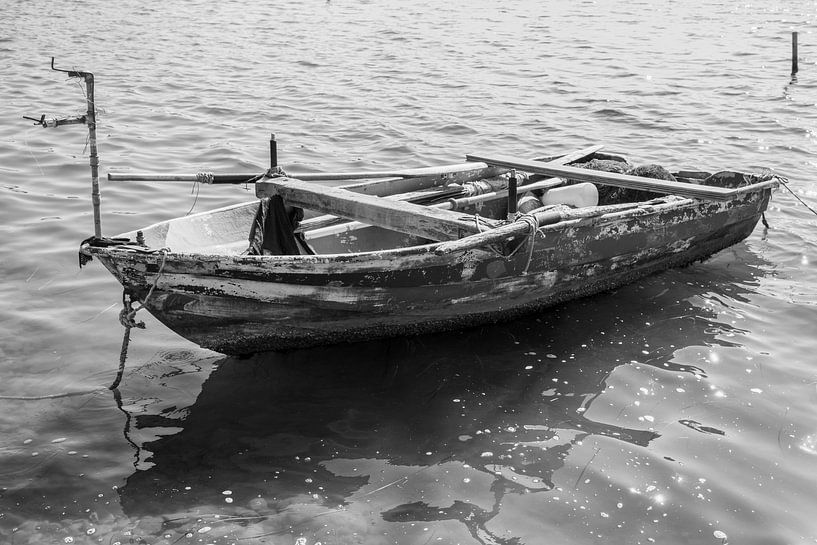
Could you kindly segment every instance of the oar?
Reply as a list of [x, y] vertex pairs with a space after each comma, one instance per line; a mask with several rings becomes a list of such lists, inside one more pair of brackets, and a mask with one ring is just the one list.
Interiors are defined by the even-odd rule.
[[[455, 210], [479, 203], [508, 197], [508, 189], [501, 190], [473, 196], [450, 199], [444, 202], [428, 205], [428, 207], [444, 210]], [[372, 225], [356, 221], [316, 228], [310, 226], [305, 229], [299, 227], [298, 232], [304, 231], [305, 237], [309, 240], [325, 236], [334, 235], [367, 227]], [[538, 190], [547, 190], [564, 184], [564, 180], [557, 178], [551, 178], [519, 187], [516, 193], [521, 194]], [[335, 220], [337, 216], [326, 216]]]
[[[288, 172], [287, 177], [309, 182], [340, 181], [391, 178], [414, 178], [443, 175], [447, 175], [487, 168], [489, 166], [471, 162], [461, 164], [381, 171], [338, 172], [332, 173], [300, 173]], [[109, 181], [187, 182], [197, 182], [220, 184], [233, 184], [252, 183], [264, 179], [266, 173], [226, 173], [172, 174], [146, 173], [118, 173], [112, 172], [108, 174]], [[506, 169], [498, 171], [504, 173]]]
[[[363, 171], [324, 173], [287, 173], [288, 177], [310, 182], [340, 181], [390, 178], [413, 178], [471, 172], [489, 166], [470, 161], [462, 164], [379, 171]], [[261, 180], [266, 176], [266, 172], [244, 173], [214, 173], [204, 172], [196, 174], [125, 173], [109, 172], [107, 177], [111, 181], [183, 182], [200, 182], [218, 184], [236, 184], [251, 183]], [[575, 161], [596, 152], [603, 147], [599, 145], [562, 156], [542, 158], [537, 158], [536, 161], [560, 161], [561, 164]], [[500, 169], [494, 175], [505, 173], [509, 169]]]
[[492, 165], [552, 176], [558, 176], [580, 181], [681, 196], [700, 199], [706, 199], [720, 201], [728, 201], [742, 194], [762, 189], [772, 184], [765, 182], [758, 183], [733, 189], [692, 184], [681, 182], [655, 179], [601, 171], [597, 171], [505, 156], [466, 155], [467, 160], [483, 162]]
[[[312, 239], [342, 233], [367, 227], [370, 225], [356, 221], [335, 225], [328, 225], [329, 220], [335, 222], [336, 216], [322, 216], [305, 221], [297, 231], [304, 232], [307, 239]], [[506, 189], [474, 196], [451, 199], [444, 202], [429, 205], [431, 207], [446, 210], [454, 210], [482, 202], [500, 199], [508, 196], [509, 191]], [[593, 146], [572, 152], [549, 160], [548, 163], [563, 164], [574, 162], [590, 156], [602, 149], [603, 145], [598, 144]], [[551, 178], [518, 187], [517, 193], [520, 194], [537, 190], [546, 190], [564, 184], [563, 180], [556, 178]]]

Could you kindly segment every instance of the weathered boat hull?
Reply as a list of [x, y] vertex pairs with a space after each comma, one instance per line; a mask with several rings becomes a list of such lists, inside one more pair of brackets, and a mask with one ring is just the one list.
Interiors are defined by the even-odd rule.
[[521, 237], [503, 248], [480, 248], [439, 255], [434, 244], [367, 253], [305, 256], [253, 256], [144, 253], [127, 248], [94, 248], [90, 250], [153, 315], [175, 332], [203, 347], [231, 355], [451, 330], [507, 320], [571, 299], [608, 290], [653, 273], [701, 260], [746, 238], [753, 231], [770, 198], [770, 187], [724, 202], [668, 197], [627, 205], [602, 207], [586, 218], [579, 214], [540, 229], [535, 236]]

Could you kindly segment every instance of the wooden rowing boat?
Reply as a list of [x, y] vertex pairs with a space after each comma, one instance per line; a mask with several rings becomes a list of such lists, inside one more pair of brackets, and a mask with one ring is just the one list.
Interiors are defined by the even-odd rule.
[[[594, 162], [627, 164], [621, 156], [600, 153], [598, 146], [569, 155], [532, 160], [474, 155], [464, 164], [445, 167], [342, 175], [287, 176], [280, 172], [253, 179], [260, 200], [173, 219], [120, 235], [115, 246], [93, 239], [82, 244], [81, 254], [98, 258], [130, 295], [173, 331], [203, 347], [232, 355], [449, 330], [510, 319], [563, 301], [600, 292], [662, 270], [703, 259], [748, 237], [766, 209], [777, 179], [769, 175], [681, 171], [668, 180], [583, 168]], [[571, 203], [571, 193], [590, 184], [592, 191], [612, 187], [627, 189], [602, 195], [600, 203]], [[516, 212], [517, 195], [533, 197], [533, 211]], [[289, 221], [295, 207], [307, 210], [307, 218], [297, 226]], [[369, 180], [327, 188], [324, 179]], [[284, 229], [273, 234], [265, 229], [275, 221]], [[283, 242], [269, 246], [266, 237], [283, 236]], [[563, 203], [551, 197], [558, 188], [566, 195]], [[270, 248], [289, 248], [284, 255], [270, 255]]]

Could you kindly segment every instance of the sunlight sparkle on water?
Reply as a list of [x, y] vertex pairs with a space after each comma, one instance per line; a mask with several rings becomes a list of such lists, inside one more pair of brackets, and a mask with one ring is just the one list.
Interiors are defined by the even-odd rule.
[[801, 450], [810, 454], [817, 455], [817, 434], [807, 436], [804, 440], [799, 446]]
[[[809, 334], [812, 232], [795, 198], [779, 190], [767, 215], [772, 227], [707, 260], [506, 324], [436, 336], [237, 358], [206, 355], [161, 327], [134, 337], [122, 393], [2, 406], [0, 428], [11, 433], [0, 449], [0, 537], [7, 542], [6, 527], [25, 523], [13, 543], [218, 544], [261, 542], [300, 545], [339, 543], [464, 543], [468, 540], [539, 543], [553, 524], [557, 541], [643, 543], [683, 539], [721, 545], [728, 536], [747, 545], [762, 545], [767, 531], [784, 544], [813, 534], [817, 421], [814, 371], [807, 364], [817, 336]], [[595, 19], [596, 4], [566, 3], [526, 33], [517, 24], [541, 16], [535, 3], [486, 4], [418, 2], [330, 3], [302, 11], [295, 3], [217, 2], [200, 11], [175, 1], [126, 12], [139, 34], [108, 22], [122, 10], [109, 1], [85, 0], [79, 13], [69, 2], [10, 2], [4, 6], [17, 30], [7, 51], [10, 71], [35, 77], [6, 78], [10, 100], [0, 101], [5, 120], [35, 106], [74, 110], [82, 101], [74, 80], [65, 87], [36, 53], [59, 48], [65, 36], [36, 30], [81, 20], [99, 39], [84, 41], [91, 63], [76, 67], [127, 75], [99, 80], [112, 115], [99, 126], [111, 143], [101, 159], [111, 168], [128, 170], [152, 163], [183, 172], [206, 159], [208, 169], [259, 168], [258, 131], [245, 129], [246, 120], [260, 119], [284, 135], [282, 163], [320, 172], [447, 163], [494, 133], [497, 147], [525, 156], [558, 154], [584, 145], [585, 135], [610, 133], [610, 149], [672, 168], [701, 169], [757, 165], [788, 175], [804, 200], [817, 198], [807, 175], [815, 166], [814, 72], [805, 70], [780, 98], [787, 45], [778, 16], [764, 17], [758, 4], [701, 11], [678, 3], [623, 6]], [[0, 315], [6, 318], [0, 349], [4, 394], [49, 394], [104, 380], [97, 362], [117, 357], [122, 326], [109, 318], [120, 292], [103, 267], [63, 271], [88, 226], [84, 195], [88, 168], [80, 128], [24, 140], [24, 122], [0, 125], [0, 164], [15, 179], [4, 202], [4, 228], [31, 236], [6, 238], [0, 263], [7, 263]], [[110, 233], [132, 230], [193, 209], [190, 192], [124, 183], [106, 194]], [[270, 16], [285, 23], [294, 39], [280, 41], [274, 53], [241, 29]], [[195, 212], [247, 201], [247, 184], [237, 192], [204, 193]], [[227, 66], [219, 75], [242, 88], [223, 109], [223, 85], [212, 85], [212, 66]], [[483, 65], [476, 79], [469, 59], [501, 54], [508, 63]], [[155, 68], [171, 85], [144, 84], [135, 77]], [[558, 244], [546, 229], [535, 247], [545, 255]], [[541, 77], [541, 51], [564, 51], [545, 60], [557, 78]], [[643, 36], [660, 36], [665, 44], [645, 56]], [[793, 27], [809, 18], [801, 6], [785, 13]], [[269, 101], [269, 80], [283, 74], [287, 81]], [[109, 46], [124, 39], [136, 54], [122, 56]], [[200, 41], [200, 30], [215, 19], [220, 25]], [[41, 218], [47, 208], [58, 209], [66, 219]], [[572, 48], [577, 30], [594, 38]], [[522, 290], [509, 296], [518, 302], [532, 294]], [[671, 134], [680, 134], [683, 146], [673, 147]], [[703, 126], [706, 136], [684, 138]], [[748, 87], [735, 73], [752, 74]], [[738, 39], [740, 55], [727, 52]], [[189, 55], [173, 55], [182, 43]], [[130, 124], [127, 112], [142, 113]]]

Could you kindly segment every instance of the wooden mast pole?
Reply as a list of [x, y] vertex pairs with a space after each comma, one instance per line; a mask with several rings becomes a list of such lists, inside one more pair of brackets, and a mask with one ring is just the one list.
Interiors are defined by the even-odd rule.
[[88, 72], [81, 72], [86, 83], [87, 103], [87, 112], [86, 123], [88, 128], [89, 134], [90, 157], [89, 161], [91, 169], [92, 183], [92, 193], [91, 191], [94, 219], [94, 234], [96, 238], [102, 239], [101, 222], [101, 213], [100, 209], [101, 201], [100, 195], [98, 170], [99, 164], [96, 131], [94, 88], [94, 77], [92, 73]]

